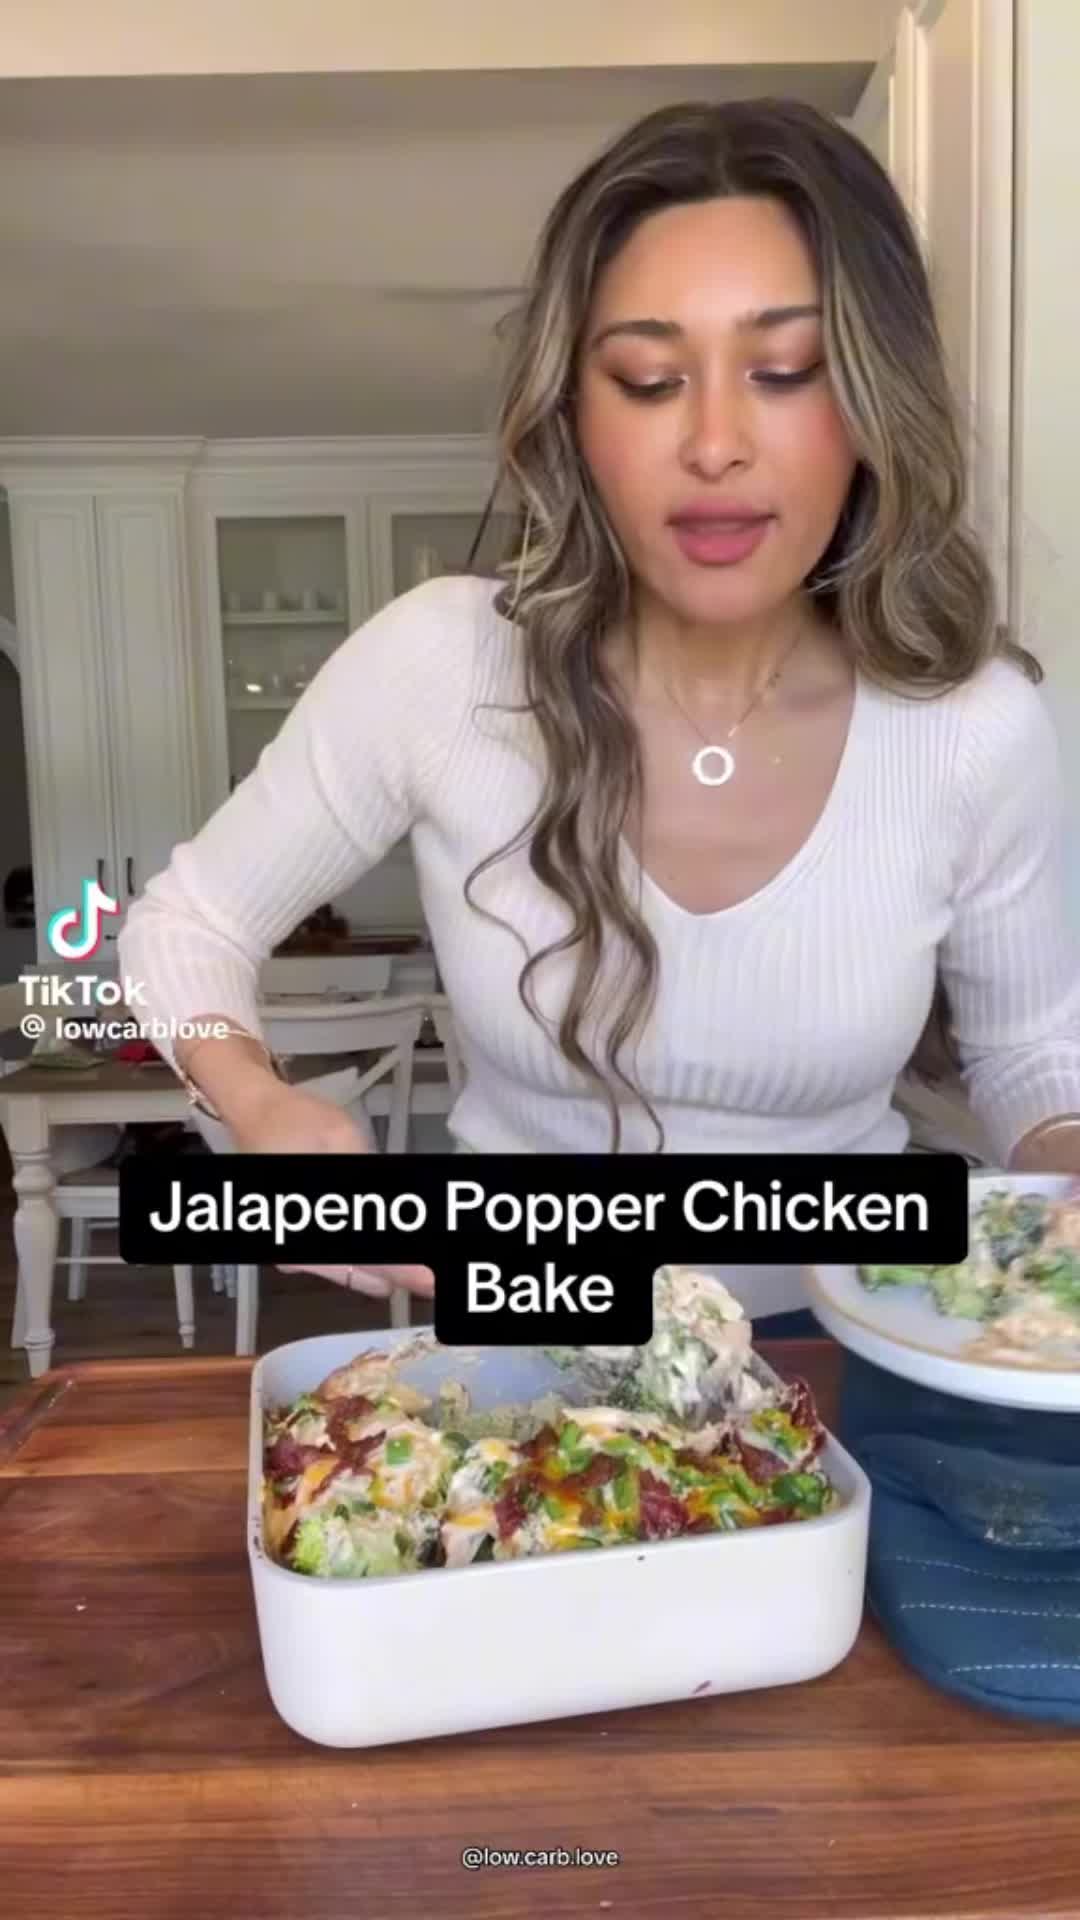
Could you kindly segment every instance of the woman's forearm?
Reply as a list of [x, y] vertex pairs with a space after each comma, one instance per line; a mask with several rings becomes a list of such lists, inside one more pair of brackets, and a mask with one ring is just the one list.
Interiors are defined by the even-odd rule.
[[224, 1015], [208, 1014], [199, 1018], [198, 1024], [202, 1029], [219, 1022], [235, 1029], [223, 1037], [201, 1035], [177, 1042], [175, 1051], [176, 1063], [182, 1073], [204, 1097], [208, 1106], [231, 1128], [244, 1124], [280, 1083], [272, 1065], [265, 1045], [253, 1035], [237, 1033], [234, 1023]]

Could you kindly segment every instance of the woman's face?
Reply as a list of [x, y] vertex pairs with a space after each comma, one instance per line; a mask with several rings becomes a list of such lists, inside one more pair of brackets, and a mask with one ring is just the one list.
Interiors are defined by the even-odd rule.
[[598, 279], [585, 333], [578, 389], [578, 428], [581, 450], [637, 584], [679, 617], [698, 624], [751, 619], [778, 608], [793, 595], [827, 548], [852, 481], [856, 460], [824, 367], [820, 292], [811, 257], [793, 219], [778, 201], [746, 197], [721, 199], [669, 208], [644, 220]]

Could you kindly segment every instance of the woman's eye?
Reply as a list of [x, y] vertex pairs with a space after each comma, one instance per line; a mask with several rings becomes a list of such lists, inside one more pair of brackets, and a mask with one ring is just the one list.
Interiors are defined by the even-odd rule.
[[795, 388], [809, 383], [822, 369], [824, 362], [819, 361], [807, 368], [792, 372], [779, 372], [759, 370], [752, 376], [756, 384], [781, 390]]
[[[778, 392], [789, 391], [805, 386], [818, 376], [826, 363], [822, 359], [805, 368], [786, 372], [763, 369], [752, 371], [751, 378], [753, 384]], [[630, 398], [647, 403], [661, 400], [679, 391], [684, 383], [681, 377], [666, 377], [645, 381], [635, 381], [616, 374], [612, 376], [617, 386]]]
[[623, 392], [635, 399], [646, 401], [656, 400], [665, 397], [678, 390], [681, 383], [678, 379], [663, 379], [646, 382], [635, 382], [614, 374], [615, 382]]

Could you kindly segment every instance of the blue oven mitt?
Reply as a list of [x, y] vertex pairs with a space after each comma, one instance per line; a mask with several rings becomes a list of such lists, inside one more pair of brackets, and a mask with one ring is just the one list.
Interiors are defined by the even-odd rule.
[[873, 1488], [868, 1576], [868, 1602], [894, 1648], [931, 1683], [986, 1709], [1080, 1728], [1080, 1414], [1047, 1414], [988, 1406], [923, 1389], [846, 1353], [838, 1426], [839, 1437], [865, 1468]]

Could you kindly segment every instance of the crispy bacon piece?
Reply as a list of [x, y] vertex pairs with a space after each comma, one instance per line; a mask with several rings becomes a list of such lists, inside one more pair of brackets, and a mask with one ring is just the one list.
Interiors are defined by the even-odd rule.
[[360, 1419], [366, 1417], [375, 1411], [377, 1403], [366, 1395], [356, 1395], [335, 1403], [334, 1412], [348, 1420]]
[[349, 1434], [349, 1428], [352, 1423], [366, 1418], [375, 1411], [375, 1403], [365, 1396], [359, 1395], [333, 1402], [327, 1418], [328, 1432], [334, 1448], [343, 1454], [353, 1443]]
[[735, 1438], [734, 1445], [738, 1461], [751, 1480], [760, 1485], [769, 1484], [783, 1469], [784, 1463], [779, 1456], [770, 1451], [753, 1447], [740, 1438]]
[[282, 1434], [273, 1443], [266, 1454], [266, 1469], [271, 1478], [286, 1478], [301, 1474], [307, 1466], [327, 1456], [329, 1448], [296, 1442], [289, 1434]]
[[570, 1497], [577, 1497], [589, 1489], [600, 1486], [617, 1477], [622, 1463], [615, 1457], [599, 1452], [583, 1470], [552, 1483], [555, 1490]]
[[385, 1430], [379, 1430], [354, 1441], [345, 1440], [341, 1450], [341, 1461], [331, 1477], [336, 1477], [337, 1471], [360, 1471], [365, 1467], [368, 1457], [381, 1443], [385, 1437]]
[[645, 1539], [658, 1539], [674, 1537], [688, 1531], [690, 1520], [688, 1509], [663, 1481], [646, 1469], [639, 1474], [639, 1505], [641, 1533]]
[[579, 1524], [587, 1526], [599, 1525], [604, 1517], [602, 1509], [596, 1500], [589, 1497], [593, 1490], [615, 1478], [621, 1470], [622, 1462], [612, 1456], [600, 1453], [580, 1472], [562, 1477], [547, 1476], [543, 1467], [528, 1469], [519, 1475], [513, 1487], [507, 1489], [495, 1507], [497, 1522], [502, 1525], [503, 1502], [506, 1502], [506, 1530], [500, 1537], [516, 1530], [527, 1516], [528, 1510], [523, 1503], [524, 1497], [530, 1489], [541, 1496], [548, 1495], [580, 1501]]
[[681, 1450], [675, 1457], [677, 1465], [695, 1469], [704, 1474], [718, 1477], [742, 1466], [738, 1445], [733, 1436], [725, 1436], [724, 1440], [707, 1454], [697, 1453], [691, 1450]]
[[499, 1540], [505, 1540], [520, 1528], [528, 1518], [529, 1510], [525, 1502], [526, 1483], [519, 1478], [511, 1482], [504, 1490], [495, 1503], [494, 1512]]
[[334, 1448], [351, 1471], [362, 1469], [369, 1455], [385, 1438], [385, 1429], [353, 1439], [349, 1430], [352, 1424], [366, 1418], [375, 1411], [375, 1403], [365, 1396], [359, 1395], [335, 1403], [328, 1420], [328, 1429]]
[[551, 1451], [557, 1446], [558, 1436], [554, 1428], [548, 1423], [540, 1429], [533, 1437], [520, 1445], [519, 1451], [527, 1460], [536, 1461], [545, 1453]]
[[804, 1381], [799, 1379], [789, 1383], [785, 1389], [781, 1403], [795, 1427], [809, 1431], [813, 1439], [812, 1449], [805, 1458], [811, 1458], [819, 1451], [824, 1441], [824, 1429], [817, 1412], [810, 1386]]

